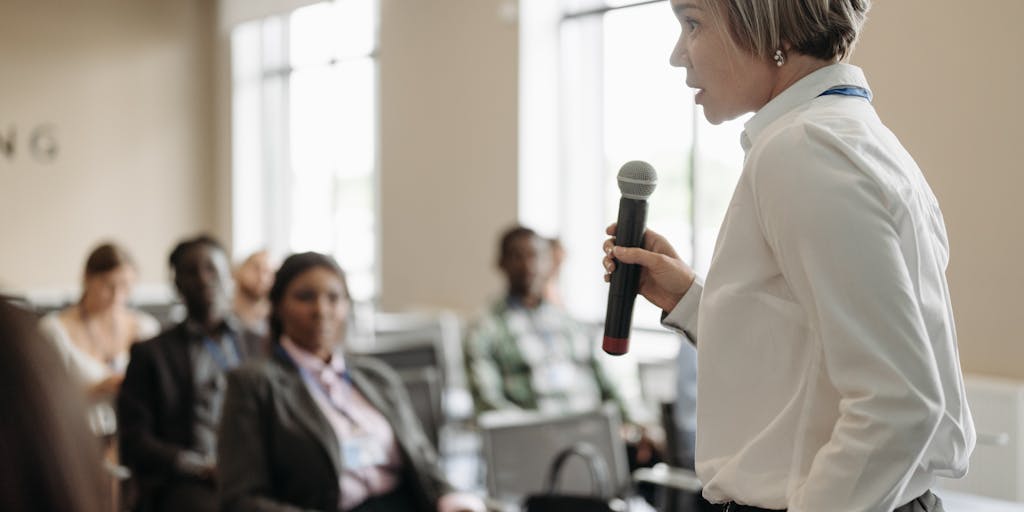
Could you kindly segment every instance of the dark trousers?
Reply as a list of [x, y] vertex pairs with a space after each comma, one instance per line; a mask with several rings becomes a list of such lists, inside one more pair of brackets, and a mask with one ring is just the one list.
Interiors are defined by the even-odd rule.
[[[944, 510], [941, 499], [929, 490], [919, 497], [904, 505], [897, 508], [892, 512], [944, 512]], [[704, 512], [786, 512], [740, 505], [734, 503], [726, 504], [713, 504], [708, 502], [698, 495], [698, 504], [693, 510]]]
[[193, 512], [216, 512], [219, 506], [217, 491], [213, 483], [196, 480], [183, 480], [166, 485], [153, 501], [151, 510], [162, 512], [188, 511]]

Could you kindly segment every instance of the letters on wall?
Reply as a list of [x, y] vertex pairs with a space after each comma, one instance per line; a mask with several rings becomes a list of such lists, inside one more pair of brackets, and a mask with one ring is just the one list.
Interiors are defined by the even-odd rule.
[[4, 129], [0, 129], [0, 163], [12, 163], [27, 158], [37, 163], [48, 164], [56, 161], [59, 154], [59, 146], [56, 134], [56, 127], [52, 124], [44, 123], [25, 129], [15, 125], [9, 125]]

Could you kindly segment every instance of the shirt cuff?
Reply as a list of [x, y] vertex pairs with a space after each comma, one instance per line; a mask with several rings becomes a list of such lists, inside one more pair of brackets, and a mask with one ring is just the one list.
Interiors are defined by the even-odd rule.
[[693, 343], [697, 343], [698, 312], [704, 285], [703, 277], [697, 276], [692, 284], [682, 298], [670, 312], [663, 311], [661, 321], [662, 325], [687, 336]]
[[456, 492], [443, 495], [439, 500], [437, 506], [438, 512], [461, 512], [465, 511], [480, 512], [485, 512], [486, 508], [483, 499], [476, 495], [464, 492]]

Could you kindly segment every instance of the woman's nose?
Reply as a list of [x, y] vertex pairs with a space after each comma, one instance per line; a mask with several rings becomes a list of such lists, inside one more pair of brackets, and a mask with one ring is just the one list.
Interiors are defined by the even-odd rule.
[[689, 63], [688, 58], [688, 51], [686, 43], [683, 36], [680, 35], [670, 55], [669, 61], [671, 66], [676, 67], [687, 67]]
[[316, 302], [316, 313], [321, 316], [325, 316], [331, 309], [331, 301], [328, 297], [324, 296], [319, 298]]

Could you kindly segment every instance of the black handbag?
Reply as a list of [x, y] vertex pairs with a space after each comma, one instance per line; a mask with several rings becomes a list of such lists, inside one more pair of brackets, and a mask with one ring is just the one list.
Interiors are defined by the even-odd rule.
[[[622, 512], [628, 509], [624, 501], [613, 496], [607, 466], [602, 456], [590, 443], [578, 442], [564, 449], [556, 455], [549, 470], [546, 491], [542, 494], [528, 496], [524, 502], [523, 512]], [[556, 489], [562, 467], [568, 458], [573, 455], [580, 456], [585, 460], [589, 469], [595, 494], [584, 495], [560, 494]]]

